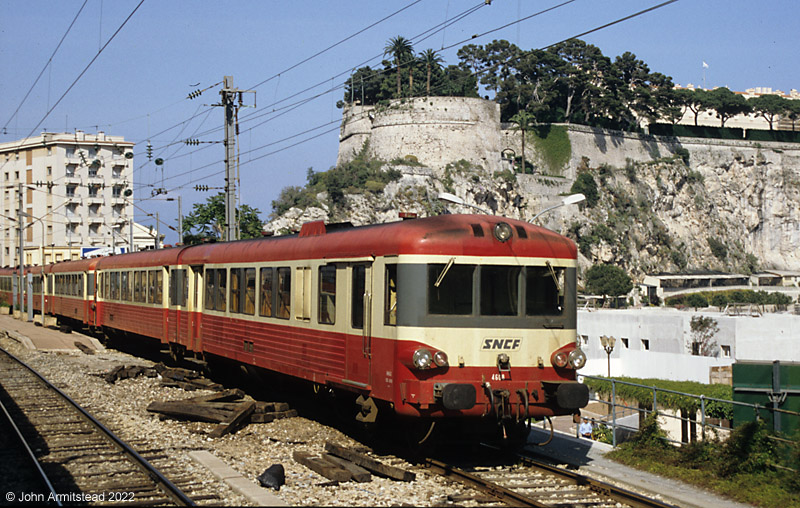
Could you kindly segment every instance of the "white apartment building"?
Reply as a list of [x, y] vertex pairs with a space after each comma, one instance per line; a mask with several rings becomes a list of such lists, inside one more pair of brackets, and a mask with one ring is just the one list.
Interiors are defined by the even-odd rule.
[[[109, 136], [101, 131], [91, 135], [79, 130], [74, 133], [43, 133], [39, 136], [0, 144], [0, 176], [3, 186], [0, 244], [0, 266], [15, 266], [19, 265], [18, 248], [18, 218], [20, 210], [20, 189], [23, 217], [24, 264], [32, 265], [80, 258], [82, 248], [106, 247], [129, 250], [130, 226], [133, 219], [133, 143], [125, 141], [121, 136]], [[144, 245], [153, 246], [154, 235]], [[138, 242], [146, 239], [134, 238], [134, 251]]]

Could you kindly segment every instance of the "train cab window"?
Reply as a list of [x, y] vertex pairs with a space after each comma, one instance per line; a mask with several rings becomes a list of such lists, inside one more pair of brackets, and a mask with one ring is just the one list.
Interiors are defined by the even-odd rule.
[[278, 299], [276, 317], [284, 319], [289, 319], [291, 310], [291, 269], [287, 267], [277, 268], [278, 285], [277, 283], [277, 295]]
[[530, 316], [541, 315], [562, 315], [564, 302], [565, 268], [543, 267], [526, 267], [526, 315]]
[[396, 325], [397, 321], [397, 264], [391, 264], [386, 266], [386, 273], [385, 286], [386, 290], [385, 294], [384, 313], [384, 323], [387, 325]]
[[155, 291], [154, 304], [162, 304], [163, 286], [163, 270], [159, 269], [159, 270], [150, 273], [155, 273]]
[[271, 317], [273, 316], [273, 285], [274, 273], [273, 269], [264, 267], [260, 269], [260, 295], [259, 314], [260, 316]]
[[319, 323], [324, 324], [335, 324], [336, 310], [336, 267], [333, 265], [319, 266], [319, 305], [318, 309], [319, 313], [318, 318]]
[[244, 308], [243, 313], [249, 315], [254, 315], [256, 303], [256, 273], [255, 268], [244, 269], [244, 286], [243, 290], [244, 294]]
[[351, 326], [355, 329], [363, 329], [364, 325], [364, 298], [366, 290], [366, 265], [354, 265], [352, 268], [351, 287], [352, 285], [351, 296]]
[[95, 288], [96, 280], [96, 273], [90, 273], [92, 274], [88, 274], [88, 279], [87, 286], [88, 296], [91, 297], [95, 295], [95, 291], [96, 287]]
[[521, 267], [509, 266], [495, 266], [483, 265], [480, 270], [480, 305], [481, 315], [488, 316], [513, 316], [518, 314], [519, 304]]
[[241, 268], [231, 268], [230, 273], [230, 313], [241, 313], [242, 310], [241, 305], [241, 278], [243, 274]]
[[473, 299], [473, 282], [476, 265], [457, 265], [449, 263], [447, 264], [432, 264], [428, 266], [428, 310], [429, 314], [452, 315], [472, 315]]

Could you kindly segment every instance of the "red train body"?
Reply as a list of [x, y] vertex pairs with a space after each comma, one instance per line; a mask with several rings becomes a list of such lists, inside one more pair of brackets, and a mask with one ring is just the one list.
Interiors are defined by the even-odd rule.
[[[576, 345], [576, 246], [569, 239], [528, 223], [488, 216], [446, 215], [372, 226], [345, 227], [317, 222], [305, 224], [298, 235], [167, 249], [46, 265], [45, 312], [104, 332], [158, 339], [179, 354], [222, 357], [359, 396], [361, 420], [372, 421], [379, 410], [419, 419], [496, 418], [520, 420], [578, 412], [589, 400], [586, 387], [576, 382], [576, 371], [586, 359]], [[33, 272], [35, 301], [41, 301], [41, 267], [33, 267]], [[0, 296], [6, 295], [12, 270], [0, 272]]]

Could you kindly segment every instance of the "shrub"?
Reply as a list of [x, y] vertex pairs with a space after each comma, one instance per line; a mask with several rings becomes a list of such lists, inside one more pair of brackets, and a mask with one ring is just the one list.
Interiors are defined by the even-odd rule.
[[724, 261], [727, 256], [728, 250], [724, 243], [720, 241], [713, 237], [707, 237], [707, 242], [711, 250], [713, 255], [722, 261]]
[[586, 205], [590, 208], [594, 207], [599, 200], [599, 193], [597, 184], [592, 175], [587, 172], [581, 172], [577, 177], [570, 189], [570, 193], [581, 193], [585, 195], [586, 199]]
[[692, 293], [688, 295], [686, 301], [687, 305], [696, 308], [703, 308], [708, 307], [708, 301], [705, 296], [699, 293]]

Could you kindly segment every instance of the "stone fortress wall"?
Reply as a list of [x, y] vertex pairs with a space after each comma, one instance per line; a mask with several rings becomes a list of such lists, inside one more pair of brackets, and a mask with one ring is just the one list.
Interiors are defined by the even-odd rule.
[[413, 156], [420, 163], [436, 170], [441, 169], [449, 163], [463, 159], [489, 170], [496, 171], [501, 167], [500, 150], [500, 114], [499, 105], [492, 101], [474, 98], [454, 97], [424, 97], [392, 101], [389, 106], [348, 106], [344, 109], [337, 164], [351, 160], [362, 148], [365, 142], [369, 141], [369, 155], [387, 161]]

